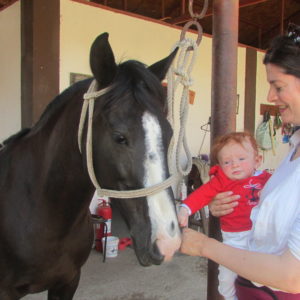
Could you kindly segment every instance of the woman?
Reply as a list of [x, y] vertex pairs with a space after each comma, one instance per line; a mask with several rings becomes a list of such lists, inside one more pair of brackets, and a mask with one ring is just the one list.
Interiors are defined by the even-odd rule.
[[[292, 145], [290, 152], [269, 180], [262, 191], [260, 204], [253, 209], [251, 216], [253, 224], [247, 250], [237, 249], [221, 243], [198, 232], [188, 229], [184, 229], [181, 251], [186, 254], [204, 256], [226, 267], [239, 274], [236, 284], [236, 291], [239, 300], [270, 299], [300, 299], [300, 146], [300, 130], [297, 130], [291, 139]], [[278, 106], [283, 122], [300, 126], [300, 37], [294, 32], [290, 35], [276, 38], [267, 52], [264, 59], [270, 89], [268, 95], [268, 101]], [[232, 212], [238, 203], [238, 195], [227, 193], [218, 194], [211, 208], [213, 215], [220, 216]]]

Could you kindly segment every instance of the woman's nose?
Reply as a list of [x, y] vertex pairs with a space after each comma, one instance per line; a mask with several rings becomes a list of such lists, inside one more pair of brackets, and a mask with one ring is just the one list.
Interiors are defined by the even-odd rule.
[[277, 95], [274, 89], [275, 88], [270, 87], [267, 98], [267, 101], [271, 103], [276, 101], [277, 99]]

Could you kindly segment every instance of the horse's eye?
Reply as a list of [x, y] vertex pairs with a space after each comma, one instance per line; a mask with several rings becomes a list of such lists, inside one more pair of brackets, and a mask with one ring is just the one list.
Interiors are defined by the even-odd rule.
[[116, 132], [113, 136], [114, 141], [119, 144], [126, 144], [127, 146], [127, 140], [125, 136], [121, 134], [117, 133]]

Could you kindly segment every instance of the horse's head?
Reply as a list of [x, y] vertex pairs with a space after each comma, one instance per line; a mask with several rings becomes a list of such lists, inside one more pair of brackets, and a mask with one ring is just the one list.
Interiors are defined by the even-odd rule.
[[[166, 58], [147, 68], [142, 63], [135, 61], [127, 61], [119, 65], [115, 63], [114, 55], [108, 41], [108, 33], [99, 36], [92, 45], [90, 59], [91, 68], [98, 85], [98, 89], [113, 87], [96, 100], [93, 124], [93, 157], [95, 173], [100, 186], [104, 188], [124, 191], [145, 188], [162, 182], [169, 177], [167, 162], [167, 156], [168, 148], [172, 134], [172, 129], [166, 118], [166, 97], [161, 83], [176, 53], [176, 50]], [[180, 245], [181, 240], [179, 227], [177, 221], [173, 194], [170, 188], [149, 196], [131, 199], [112, 199], [117, 204], [129, 227], [138, 259], [142, 265], [160, 264], [164, 260], [171, 258]]]

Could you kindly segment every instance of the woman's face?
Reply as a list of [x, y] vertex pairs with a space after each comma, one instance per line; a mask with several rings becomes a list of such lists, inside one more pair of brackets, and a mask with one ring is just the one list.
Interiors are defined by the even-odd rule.
[[300, 79], [292, 75], [285, 74], [283, 69], [273, 64], [266, 64], [267, 79], [270, 85], [268, 96], [268, 101], [278, 106], [281, 117], [284, 123], [290, 123], [296, 125], [300, 125]]

